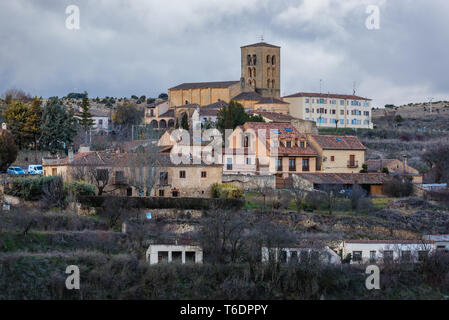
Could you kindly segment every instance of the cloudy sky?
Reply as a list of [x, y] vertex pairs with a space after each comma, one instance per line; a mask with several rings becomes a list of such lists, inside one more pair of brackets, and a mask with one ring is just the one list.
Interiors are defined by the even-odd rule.
[[[0, 0], [0, 94], [11, 88], [20, 88], [30, 93], [45, 97], [87, 90], [90, 96], [123, 96], [138, 95], [155, 96], [171, 87], [184, 82], [240, 80], [240, 46], [258, 42], [262, 33], [266, 42], [281, 46], [281, 95], [303, 91], [318, 92], [322, 78], [322, 92], [351, 93], [355, 81], [358, 95], [373, 98], [375, 107], [389, 103], [399, 104], [419, 101], [449, 99], [449, 1], [443, 0], [183, 0]], [[80, 30], [66, 29], [66, 7], [74, 4], [80, 9]], [[365, 23], [369, 15], [366, 11], [368, 5], [377, 5], [380, 10], [380, 30], [368, 30]]]

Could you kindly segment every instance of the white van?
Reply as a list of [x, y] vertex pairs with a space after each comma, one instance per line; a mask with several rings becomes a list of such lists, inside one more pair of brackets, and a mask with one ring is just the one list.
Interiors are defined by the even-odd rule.
[[43, 174], [43, 170], [42, 165], [29, 165], [28, 168], [27, 172], [28, 174], [37, 175], [41, 175]]

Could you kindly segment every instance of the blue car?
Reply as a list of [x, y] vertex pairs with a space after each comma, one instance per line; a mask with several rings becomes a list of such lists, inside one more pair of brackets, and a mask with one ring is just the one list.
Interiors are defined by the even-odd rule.
[[20, 167], [9, 167], [7, 170], [7, 174], [18, 175], [25, 175], [25, 174], [24, 170]]

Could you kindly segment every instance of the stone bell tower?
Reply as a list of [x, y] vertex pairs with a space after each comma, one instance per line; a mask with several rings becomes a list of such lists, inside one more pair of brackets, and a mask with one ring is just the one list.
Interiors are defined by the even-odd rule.
[[241, 82], [243, 91], [254, 91], [265, 97], [280, 98], [280, 47], [263, 42], [258, 43], [241, 47]]

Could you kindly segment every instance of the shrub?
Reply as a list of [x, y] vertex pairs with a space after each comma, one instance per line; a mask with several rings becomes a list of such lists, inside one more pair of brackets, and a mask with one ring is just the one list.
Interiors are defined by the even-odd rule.
[[14, 179], [9, 187], [4, 189], [6, 194], [18, 197], [28, 201], [35, 201], [40, 199], [43, 194], [43, 186], [48, 184], [56, 178], [54, 177], [37, 177], [35, 178], [22, 178]]
[[241, 199], [243, 196], [243, 190], [240, 188], [231, 184], [213, 184], [211, 188], [211, 192], [213, 197], [215, 198], [236, 199]]
[[67, 193], [67, 194], [71, 194], [76, 197], [83, 196], [94, 196], [96, 192], [95, 186], [87, 183], [75, 181], [71, 181], [65, 183], [64, 187]]
[[14, 140], [14, 136], [8, 131], [4, 130], [0, 130], [0, 171], [5, 172], [10, 165], [17, 159], [18, 149], [16, 145]]

